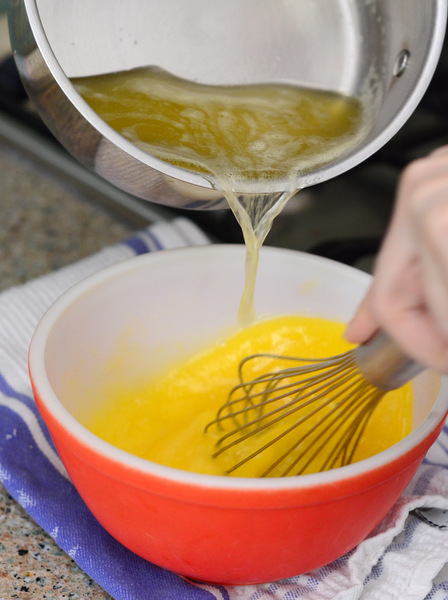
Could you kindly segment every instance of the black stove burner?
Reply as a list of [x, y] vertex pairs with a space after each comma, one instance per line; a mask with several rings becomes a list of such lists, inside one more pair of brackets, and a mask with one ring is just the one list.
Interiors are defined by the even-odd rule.
[[37, 113], [33, 110], [21, 80], [13, 57], [11, 56], [0, 63], [0, 112], [11, 117], [32, 130], [44, 136], [58, 145], [57, 141], [42, 121]]

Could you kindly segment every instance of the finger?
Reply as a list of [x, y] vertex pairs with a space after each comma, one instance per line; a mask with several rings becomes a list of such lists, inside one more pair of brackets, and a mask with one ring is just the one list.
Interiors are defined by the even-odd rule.
[[380, 251], [375, 269], [371, 311], [380, 326], [388, 328], [390, 319], [396, 319], [400, 311], [409, 311], [426, 304], [430, 315], [437, 320], [442, 332], [448, 336], [448, 146], [439, 151], [437, 160], [423, 159], [408, 169], [400, 190], [401, 211], [397, 209]]
[[375, 280], [369, 291], [366, 308], [374, 322], [389, 335], [399, 348], [412, 359], [426, 366], [430, 366], [441, 372], [448, 373], [448, 337], [444, 335], [428, 310], [424, 301], [425, 293], [422, 288], [421, 265], [415, 261], [409, 264], [398, 276], [394, 286], [383, 285], [380, 279]]
[[444, 145], [432, 151], [428, 156], [433, 156], [431, 157], [439, 156], [448, 155], [448, 145]]
[[[421, 364], [432, 367], [443, 373], [448, 373], [448, 336], [435, 318], [429, 307], [428, 300], [430, 292], [429, 287], [440, 293], [440, 281], [436, 272], [432, 272], [433, 281], [429, 282], [424, 279], [423, 272], [428, 276], [421, 260], [412, 260], [399, 271], [388, 270], [383, 277], [375, 278], [374, 283], [371, 287], [368, 300], [368, 309], [375, 323], [386, 332], [406, 354]], [[439, 297], [433, 297], [433, 302], [438, 302], [440, 307], [447, 307], [448, 303]], [[383, 270], [395, 264], [394, 260], [383, 261]], [[388, 280], [391, 273], [395, 276], [395, 280]], [[434, 260], [431, 267], [434, 268]]]
[[428, 312], [434, 320], [436, 325], [444, 336], [448, 337], [448, 174], [432, 184], [431, 193], [428, 197], [424, 210], [417, 221], [418, 242], [421, 249], [420, 254], [423, 291]]
[[416, 161], [407, 168], [400, 182], [394, 213], [377, 260], [373, 283], [346, 331], [346, 336], [350, 341], [361, 343], [367, 339], [379, 328], [385, 329], [402, 349], [413, 358], [426, 365], [431, 365], [443, 372], [448, 372], [448, 259], [448, 223], [443, 213], [448, 213], [448, 208], [443, 206], [448, 196], [448, 145], [433, 153], [430, 157]]
[[[368, 340], [378, 329], [386, 327], [388, 312], [392, 310], [391, 301], [399, 309], [403, 302], [403, 293], [407, 288], [406, 275], [409, 263], [412, 263], [413, 251], [413, 244], [408, 239], [408, 230], [396, 219], [392, 224], [383, 242], [375, 264], [373, 281], [365, 297], [359, 306], [353, 318], [346, 328], [345, 335], [346, 339], [353, 343], [362, 343]], [[420, 302], [421, 298], [413, 292], [412, 297], [412, 305]], [[408, 299], [407, 304], [411, 303]], [[406, 293], [410, 293], [409, 289]]]
[[448, 373], [448, 341], [446, 337], [442, 335], [425, 309], [416, 309], [415, 310], [402, 314], [400, 319], [394, 320], [388, 329], [388, 334], [398, 347], [400, 347], [405, 354], [417, 362], [423, 365], [434, 369], [441, 373]]
[[352, 319], [347, 326], [344, 335], [349, 342], [358, 344], [363, 343], [372, 337], [379, 327], [370, 307], [371, 302], [370, 289], [358, 307]]
[[430, 185], [441, 177], [447, 176], [448, 168], [448, 146], [443, 146], [426, 157], [414, 161], [405, 168], [400, 179], [397, 192], [397, 200], [395, 212], [404, 204], [405, 206], [412, 205], [416, 202], [417, 206], [425, 202], [425, 195], [424, 190], [426, 185]]

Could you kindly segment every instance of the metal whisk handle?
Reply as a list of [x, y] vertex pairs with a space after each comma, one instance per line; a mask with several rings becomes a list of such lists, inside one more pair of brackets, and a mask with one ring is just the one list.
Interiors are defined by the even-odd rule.
[[356, 349], [355, 354], [357, 365], [359, 369], [367, 380], [379, 388], [385, 390], [390, 390], [399, 388], [421, 372], [426, 368], [414, 361], [404, 354], [391, 340], [384, 332], [379, 331], [367, 342], [361, 345]]

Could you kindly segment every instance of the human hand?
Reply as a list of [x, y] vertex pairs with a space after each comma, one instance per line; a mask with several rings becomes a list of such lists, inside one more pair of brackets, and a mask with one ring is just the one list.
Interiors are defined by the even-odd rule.
[[424, 365], [448, 374], [448, 146], [444, 146], [427, 157], [413, 162], [404, 171], [399, 183], [396, 201], [391, 221], [376, 262], [372, 284], [346, 331], [346, 338], [353, 343], [365, 342], [379, 329], [383, 329], [408, 356]]

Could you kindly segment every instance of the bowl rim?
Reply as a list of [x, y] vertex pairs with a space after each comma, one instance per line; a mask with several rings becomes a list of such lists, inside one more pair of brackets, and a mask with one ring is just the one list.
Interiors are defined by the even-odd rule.
[[[446, 416], [448, 409], [448, 377], [441, 375], [441, 385], [432, 409], [417, 428], [396, 444], [373, 456], [352, 464], [328, 471], [296, 476], [260, 478], [252, 478], [210, 475], [186, 471], [156, 463], [129, 453], [103, 440], [83, 426], [62, 404], [53, 390], [46, 374], [44, 355], [45, 345], [53, 326], [73, 302], [105, 283], [132, 270], [145, 268], [146, 263], [176, 260], [180, 254], [185, 260], [194, 253], [196, 261], [199, 254], [244, 252], [243, 244], [213, 245], [171, 249], [142, 255], [126, 259], [88, 276], [68, 289], [50, 306], [41, 318], [33, 334], [29, 348], [28, 365], [31, 381], [43, 405], [60, 424], [83, 445], [89, 447], [93, 452], [130, 469], [176, 483], [216, 489], [262, 491], [285, 490], [296, 490], [336, 483], [372, 472], [396, 461], [418, 446], [432, 433]], [[317, 264], [326, 264], [358, 279], [371, 280], [370, 275], [347, 265], [322, 257], [294, 250], [271, 247], [264, 247], [261, 254], [295, 255], [299, 261], [305, 261]]]

